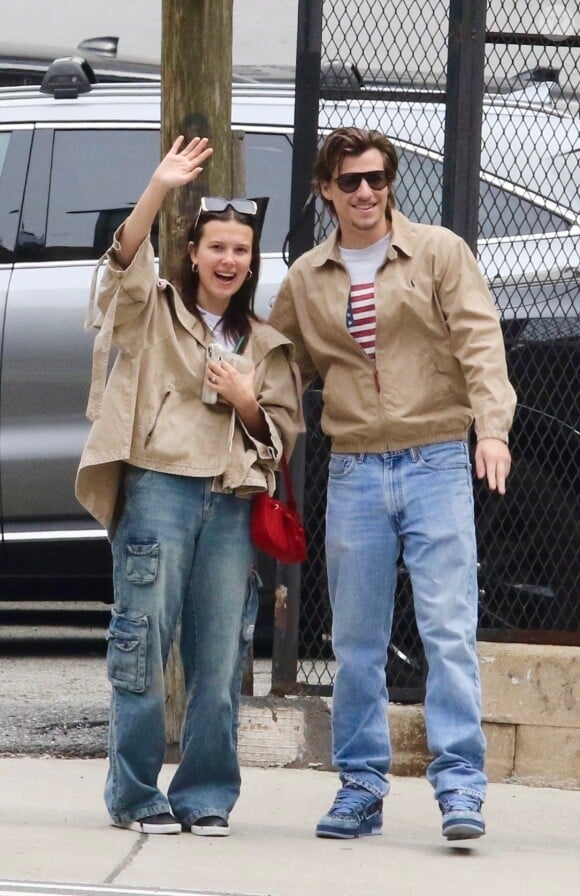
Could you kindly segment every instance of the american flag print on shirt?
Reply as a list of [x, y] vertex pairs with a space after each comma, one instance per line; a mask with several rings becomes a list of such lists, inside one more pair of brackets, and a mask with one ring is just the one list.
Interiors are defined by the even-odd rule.
[[349, 332], [373, 362], [375, 361], [376, 330], [376, 313], [374, 289], [374, 283], [352, 284], [349, 299], [346, 322]]

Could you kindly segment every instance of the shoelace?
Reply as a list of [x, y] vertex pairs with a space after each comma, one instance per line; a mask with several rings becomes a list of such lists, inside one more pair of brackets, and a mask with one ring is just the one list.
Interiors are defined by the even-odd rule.
[[372, 800], [376, 799], [371, 793], [361, 788], [352, 785], [341, 788], [336, 795], [330, 814], [336, 815], [341, 814], [348, 814], [354, 811], [359, 811], [369, 804]]
[[481, 805], [481, 800], [478, 798], [468, 794], [455, 794], [443, 799], [440, 804], [443, 812], [459, 811], [466, 810], [476, 812], [480, 811]]

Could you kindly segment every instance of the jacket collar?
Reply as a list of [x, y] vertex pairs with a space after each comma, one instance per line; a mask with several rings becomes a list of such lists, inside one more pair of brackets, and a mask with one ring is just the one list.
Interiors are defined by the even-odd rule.
[[189, 332], [202, 344], [207, 345], [213, 341], [211, 336], [198, 318], [188, 310], [179, 292], [171, 282], [165, 279], [160, 279], [158, 283], [158, 288], [163, 291], [167, 291], [173, 297], [173, 305], [175, 312], [177, 318], [183, 327]]
[[[260, 362], [270, 351], [279, 346], [285, 346], [291, 358], [294, 352], [293, 343], [284, 335], [263, 321], [252, 321], [249, 342], [252, 357], [255, 363]], [[159, 279], [158, 286], [160, 290], [164, 290], [172, 295], [175, 313], [182, 326], [189, 332], [202, 344], [208, 346], [214, 339], [204, 326], [200, 320], [187, 309], [178, 291], [170, 281], [163, 279]]]
[[[412, 223], [401, 213], [394, 208], [391, 212], [392, 217], [391, 228], [391, 239], [386, 259], [393, 260], [397, 258], [400, 253], [411, 258], [413, 254], [413, 244]], [[341, 260], [339, 244], [339, 228], [336, 228], [328, 239], [314, 249], [312, 261], [314, 267], [321, 267], [329, 261], [334, 261], [340, 264]]]

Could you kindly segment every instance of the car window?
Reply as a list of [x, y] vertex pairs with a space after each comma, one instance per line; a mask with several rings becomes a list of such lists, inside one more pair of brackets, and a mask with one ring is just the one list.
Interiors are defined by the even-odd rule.
[[289, 227], [290, 196], [292, 161], [292, 144], [289, 136], [282, 134], [259, 134], [246, 132], [244, 136], [246, 173], [246, 192], [249, 197], [269, 197], [268, 205], [261, 240], [261, 251], [266, 252], [280, 252]]
[[0, 132], [0, 177], [1, 177], [7, 153], [9, 143], [10, 139], [10, 132]]
[[397, 206], [408, 218], [425, 223], [440, 223], [441, 219], [442, 199], [442, 180], [443, 166], [441, 162], [426, 155], [415, 153], [405, 149], [399, 149], [399, 167], [398, 174], [395, 184], [395, 193]]
[[30, 150], [32, 129], [25, 128], [14, 132], [6, 131], [0, 131], [0, 262], [12, 261], [14, 256], [21, 216], [22, 203]]
[[[515, 319], [519, 322], [517, 330], [519, 339], [523, 331], [522, 321], [545, 320], [544, 326], [552, 326], [551, 322], [568, 319], [578, 335], [580, 328], [580, 319], [578, 315], [577, 303], [580, 287], [579, 277], [570, 271], [568, 276], [562, 275], [560, 279], [551, 281], [541, 275], [529, 282], [503, 283], [492, 283], [492, 290], [496, 304], [503, 318], [510, 320]], [[531, 327], [527, 331], [527, 339], [536, 331]], [[561, 333], [567, 331], [561, 328]]]
[[480, 184], [479, 237], [484, 239], [488, 238], [547, 233], [569, 229], [569, 225], [566, 220], [550, 211], [523, 199], [481, 179]]
[[[490, 183], [482, 178], [480, 182], [479, 221], [479, 239], [499, 238], [557, 231], [569, 229], [569, 224], [565, 219], [521, 197]], [[403, 213], [412, 219], [425, 223], [440, 223], [441, 215], [443, 163], [437, 159], [402, 148], [399, 152], [400, 161], [398, 177], [395, 186], [397, 204]]]
[[[159, 136], [156, 130], [64, 130], [55, 132], [46, 235], [45, 258], [51, 259], [98, 258], [109, 246], [115, 229], [132, 208], [159, 159]], [[268, 134], [245, 134], [246, 192], [248, 196], [269, 198], [261, 244], [263, 252], [280, 252], [288, 227], [291, 179], [292, 145], [288, 135]], [[111, 166], [110, 159], [119, 159], [119, 164]]]
[[59, 260], [100, 257], [110, 245], [114, 231], [125, 218], [139, 197], [160, 157], [160, 139], [158, 129], [101, 129], [65, 130], [55, 131], [44, 258], [52, 260]]

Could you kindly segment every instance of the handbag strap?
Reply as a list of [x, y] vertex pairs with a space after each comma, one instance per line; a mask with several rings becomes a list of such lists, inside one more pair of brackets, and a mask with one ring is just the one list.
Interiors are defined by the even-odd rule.
[[292, 510], [296, 510], [296, 505], [289, 467], [284, 453], [283, 452], [280, 465], [284, 478], [286, 496], [288, 505]]

